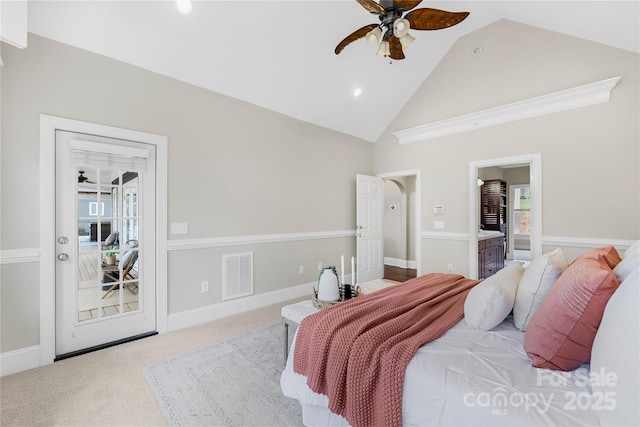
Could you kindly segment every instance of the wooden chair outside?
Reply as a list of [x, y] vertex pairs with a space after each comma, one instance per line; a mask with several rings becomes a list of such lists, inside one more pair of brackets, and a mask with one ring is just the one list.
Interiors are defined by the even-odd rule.
[[132, 274], [136, 271], [133, 269], [138, 257], [138, 250], [128, 250], [123, 256], [118, 266], [103, 265], [103, 283], [113, 283], [105, 292], [102, 297], [102, 299], [106, 298], [109, 294], [119, 288], [120, 284], [121, 284], [130, 292], [135, 295], [138, 289], [138, 281], [132, 282], [122, 283], [124, 281], [138, 279]]

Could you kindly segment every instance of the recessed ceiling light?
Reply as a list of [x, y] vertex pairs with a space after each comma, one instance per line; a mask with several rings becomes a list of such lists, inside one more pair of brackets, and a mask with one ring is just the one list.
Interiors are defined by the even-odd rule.
[[190, 0], [176, 0], [176, 6], [180, 12], [184, 14], [188, 14], [191, 13], [192, 9], [192, 4]]
[[479, 56], [482, 52], [483, 50], [483, 46], [479, 45], [480, 46], [475, 47], [472, 52], [472, 56], [477, 57], [475, 56]]
[[362, 91], [362, 89], [358, 87], [354, 90], [353, 95], [355, 97], [359, 97], [361, 95]]

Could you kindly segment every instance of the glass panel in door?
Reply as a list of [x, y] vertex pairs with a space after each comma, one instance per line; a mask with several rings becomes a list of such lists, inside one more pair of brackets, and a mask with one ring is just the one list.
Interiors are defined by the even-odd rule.
[[84, 167], [77, 170], [78, 179], [76, 197], [78, 233], [77, 310], [77, 322], [88, 322], [125, 315], [140, 309], [140, 297], [142, 290], [138, 285], [141, 278], [140, 264], [138, 259], [142, 250], [138, 233], [140, 222], [138, 201], [140, 193], [140, 177], [138, 173], [118, 169], [94, 167]]

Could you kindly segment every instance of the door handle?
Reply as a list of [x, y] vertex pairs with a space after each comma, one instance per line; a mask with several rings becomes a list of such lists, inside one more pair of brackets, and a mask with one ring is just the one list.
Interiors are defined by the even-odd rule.
[[67, 237], [63, 236], [62, 236], [58, 238], [58, 243], [63, 244], [67, 244], [69, 240]]
[[69, 256], [68, 254], [64, 253], [60, 253], [57, 257], [57, 259], [61, 261], [64, 261], [68, 260]]

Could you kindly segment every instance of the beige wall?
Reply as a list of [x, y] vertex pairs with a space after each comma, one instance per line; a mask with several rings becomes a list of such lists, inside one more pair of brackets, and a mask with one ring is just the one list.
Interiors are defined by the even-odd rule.
[[[1, 162], [1, 249], [5, 251], [39, 247], [39, 114], [46, 114], [168, 136], [168, 222], [189, 222], [189, 235], [168, 238], [190, 239], [352, 230], [355, 222], [355, 174], [372, 174], [372, 143], [306, 123], [117, 61], [29, 34], [29, 48], [20, 50], [2, 43], [1, 96]], [[333, 238], [276, 244], [243, 246], [241, 250], [253, 250], [256, 273], [255, 292], [261, 293], [315, 281], [317, 277], [317, 262], [338, 264], [340, 254], [355, 255], [354, 239]], [[1, 353], [39, 343], [38, 317], [39, 262], [1, 265], [2, 330]], [[237, 252], [237, 247], [230, 248], [182, 250], [169, 253], [168, 299], [171, 313], [206, 306], [220, 301], [221, 253]], [[202, 280], [211, 280], [211, 292], [203, 297], [200, 286]], [[305, 266], [305, 274], [298, 273], [300, 264]]]
[[[433, 232], [433, 220], [445, 220], [447, 233], [468, 233], [469, 218], [468, 171], [470, 162], [533, 153], [542, 153], [542, 237], [559, 236], [568, 240], [584, 238], [633, 240], [640, 237], [639, 112], [639, 54], [626, 51], [508, 21], [500, 21], [459, 39], [376, 143], [374, 159], [376, 172], [418, 168], [422, 170], [422, 232]], [[612, 92], [610, 102], [401, 146], [392, 132], [622, 75], [622, 80]], [[465, 239], [453, 240], [423, 238], [422, 272], [445, 271], [447, 263], [453, 263], [455, 272], [468, 274], [468, 243]], [[429, 207], [441, 203], [445, 204], [445, 215], [436, 218]], [[477, 45], [483, 45], [482, 55], [475, 57], [470, 54]], [[577, 250], [566, 248], [572, 255]]]
[[[384, 183], [384, 214], [383, 218], [384, 230], [384, 257], [400, 260], [407, 260], [406, 227], [406, 192], [400, 189], [399, 184], [393, 180], [386, 180]], [[396, 209], [390, 209], [393, 204]]]

